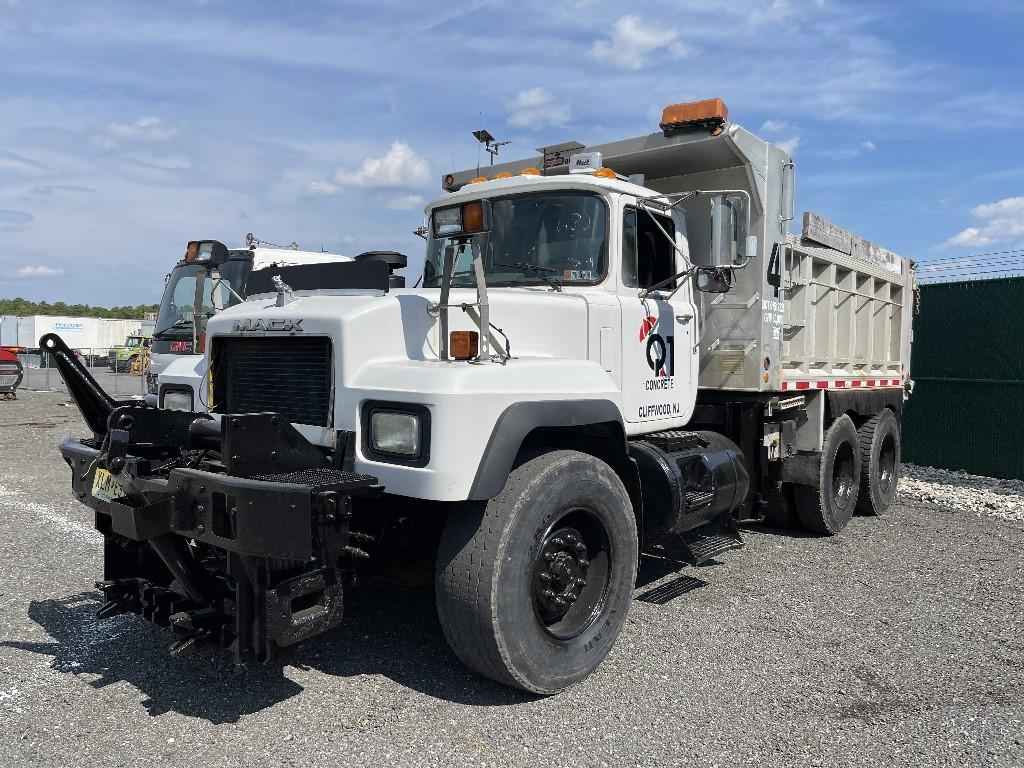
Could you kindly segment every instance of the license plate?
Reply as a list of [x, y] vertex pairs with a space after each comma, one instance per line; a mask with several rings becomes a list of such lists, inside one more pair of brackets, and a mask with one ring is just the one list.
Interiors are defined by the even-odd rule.
[[117, 498], [121, 498], [124, 494], [116, 478], [108, 471], [98, 467], [95, 472], [92, 488], [92, 495], [97, 498], [106, 502], [110, 502]]

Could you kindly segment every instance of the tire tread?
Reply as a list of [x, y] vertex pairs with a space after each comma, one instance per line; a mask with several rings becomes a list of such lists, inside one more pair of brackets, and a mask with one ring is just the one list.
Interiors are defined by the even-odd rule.
[[[501, 493], [487, 502], [469, 502], [453, 506], [439, 544], [436, 575], [436, 605], [442, 630], [450, 648], [466, 666], [484, 676], [503, 684], [540, 694], [553, 694], [565, 686], [550, 689], [528, 678], [523, 670], [517, 670], [501, 632], [492, 595], [496, 587], [496, 566], [506, 547], [506, 542], [515, 532], [515, 522], [523, 512], [520, 505], [530, 498], [532, 485], [541, 482], [560, 466], [584, 458], [594, 460], [592, 455], [571, 449], [525, 454], [512, 471]], [[622, 486], [623, 499], [628, 505], [628, 495]], [[604, 465], [616, 480], [614, 470]], [[634, 528], [632, 545], [637, 545]]]
[[[824, 484], [824, 458], [822, 464], [822, 469], [819, 473], [819, 488], [796, 484], [792, 486], [794, 499], [797, 515], [803, 527], [810, 532], [822, 535], [836, 535], [846, 524], [837, 527], [831, 517], [826, 506]], [[835, 420], [828, 430], [824, 443], [828, 443], [831, 434], [845, 420], [853, 428], [853, 421], [844, 415]], [[854, 510], [859, 502], [859, 483], [854, 486], [858, 496], [854, 503]]]

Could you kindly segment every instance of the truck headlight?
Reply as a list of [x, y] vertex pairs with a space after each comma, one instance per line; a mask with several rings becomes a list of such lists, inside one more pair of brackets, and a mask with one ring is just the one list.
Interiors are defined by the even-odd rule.
[[379, 411], [372, 414], [370, 427], [371, 435], [371, 445], [375, 451], [411, 456], [418, 452], [420, 428], [418, 416], [411, 414]]
[[433, 209], [432, 214], [432, 228], [434, 236], [438, 238], [470, 235], [480, 233], [490, 229], [490, 202], [486, 200], [475, 200], [459, 205]]
[[193, 398], [191, 390], [175, 389], [169, 389], [165, 388], [161, 393], [160, 398], [160, 407], [169, 410], [187, 411], [191, 412], [193, 409]]
[[385, 403], [378, 401], [365, 404], [363, 422], [365, 426], [364, 451], [372, 459], [394, 463], [422, 466], [427, 463], [429, 442], [429, 410], [423, 406], [409, 404]]

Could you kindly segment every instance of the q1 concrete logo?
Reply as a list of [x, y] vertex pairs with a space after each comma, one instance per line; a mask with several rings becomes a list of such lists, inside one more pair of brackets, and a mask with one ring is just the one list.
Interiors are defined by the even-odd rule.
[[73, 322], [59, 321], [54, 323], [54, 331], [84, 331], [84, 323], [78, 322]]
[[672, 377], [674, 370], [674, 335], [663, 336], [655, 331], [659, 320], [651, 315], [642, 320], [639, 335], [639, 341], [646, 344], [645, 352], [647, 364], [657, 377]]

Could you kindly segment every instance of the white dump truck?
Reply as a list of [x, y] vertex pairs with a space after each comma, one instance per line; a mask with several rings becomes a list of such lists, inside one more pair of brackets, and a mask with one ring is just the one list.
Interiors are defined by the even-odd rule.
[[208, 321], [206, 354], [211, 373], [210, 412], [173, 411], [107, 399], [56, 336], [44, 337], [94, 434], [61, 444], [78, 498], [93, 508], [106, 542], [102, 617], [130, 611], [174, 631], [176, 653], [212, 642], [231, 650], [239, 663], [261, 659], [341, 622], [343, 595], [360, 571], [432, 560], [439, 620], [451, 648], [468, 666], [493, 680], [543, 694], [555, 693], [593, 673], [614, 642], [629, 612], [641, 554], [703, 562], [742, 543], [739, 526], [791, 515], [813, 534], [837, 535], [855, 513], [884, 514], [894, 502], [900, 463], [900, 413], [907, 395], [914, 282], [912, 264], [810, 213], [791, 235], [794, 165], [786, 152], [728, 121], [724, 103], [713, 100], [666, 107], [658, 133], [596, 146], [573, 144], [493, 168], [489, 179], [458, 171], [443, 176], [444, 195], [426, 207], [430, 224], [421, 286], [391, 289], [385, 264], [336, 265], [339, 290], [299, 292], [281, 278], [273, 293], [229, 307]]
[[[215, 240], [189, 241], [184, 256], [168, 274], [158, 314], [152, 348], [152, 360], [149, 373], [151, 399], [160, 407], [189, 411], [206, 410], [208, 377], [205, 359], [206, 323], [216, 312], [260, 293], [273, 292], [271, 277], [283, 275], [302, 289], [323, 289], [323, 275], [331, 273], [324, 265], [353, 261], [352, 257], [321, 251], [301, 251], [296, 244], [284, 247], [263, 243], [249, 234], [245, 248], [229, 248]], [[393, 272], [406, 266], [406, 256], [393, 252], [375, 251], [360, 254], [356, 260], [383, 260]], [[392, 274], [390, 287], [404, 287], [404, 277]]]

